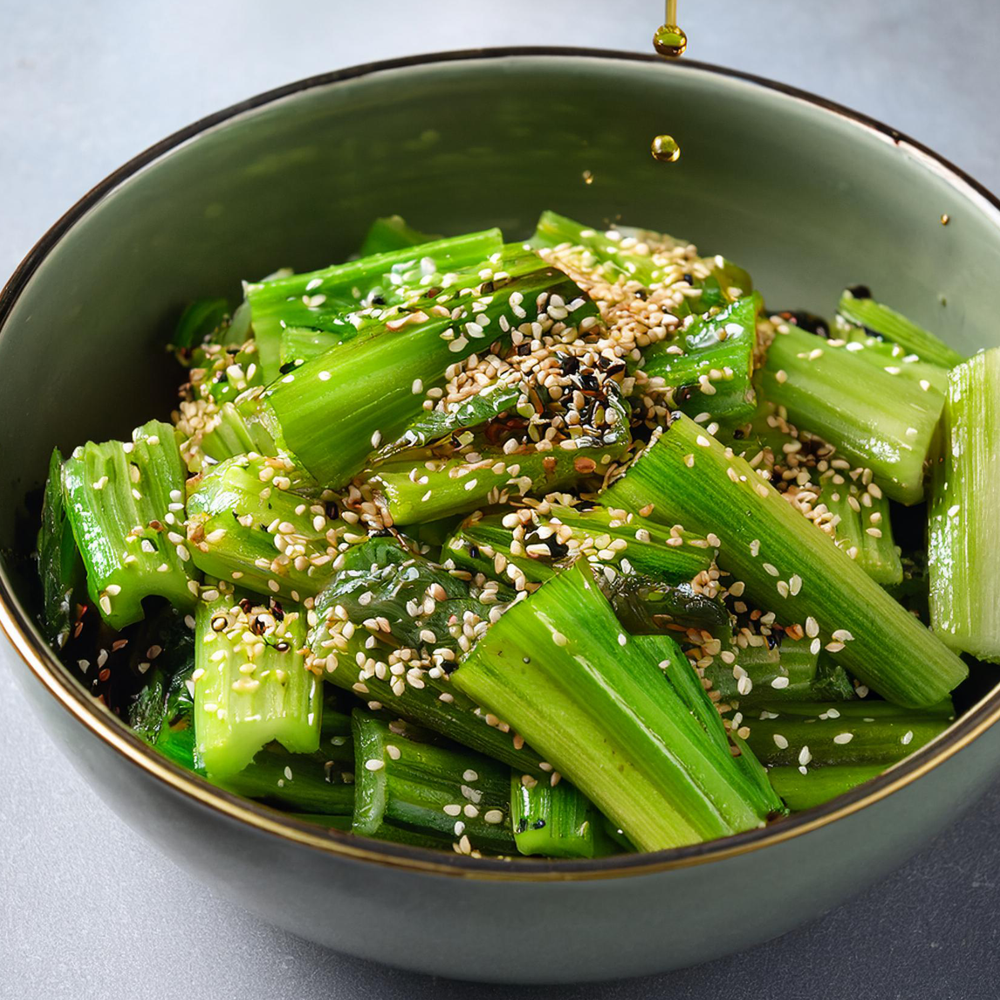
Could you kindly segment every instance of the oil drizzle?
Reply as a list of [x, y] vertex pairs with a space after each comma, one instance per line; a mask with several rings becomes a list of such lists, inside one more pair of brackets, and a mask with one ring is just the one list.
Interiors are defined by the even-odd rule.
[[653, 158], [660, 162], [671, 163], [675, 162], [680, 158], [681, 152], [679, 144], [670, 135], [662, 134], [654, 138], [651, 145], [651, 151]]
[[[654, 48], [657, 53], [668, 58], [679, 58], [687, 49], [687, 35], [677, 24], [677, 0], [666, 0], [664, 24], [657, 29], [653, 37]], [[665, 134], [655, 136], [651, 144], [651, 152], [654, 159], [664, 163], [675, 163], [680, 157], [681, 151], [680, 146], [672, 136]]]
[[677, 0], [666, 0], [665, 23], [656, 30], [653, 37], [653, 45], [656, 52], [661, 55], [670, 58], [680, 57], [686, 50], [687, 44], [687, 35], [677, 24]]

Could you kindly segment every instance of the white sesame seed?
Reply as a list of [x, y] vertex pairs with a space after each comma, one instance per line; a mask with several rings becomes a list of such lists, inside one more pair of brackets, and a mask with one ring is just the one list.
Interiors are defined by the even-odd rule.
[[853, 738], [854, 733], [844, 732], [833, 737], [833, 742], [836, 744], [841, 745], [849, 743]]
[[370, 759], [365, 762], [365, 768], [369, 771], [374, 772], [384, 768], [384, 761], [376, 759]]
[[780, 749], [787, 749], [788, 745], [788, 740], [783, 735], [775, 733], [772, 738], [776, 746]]

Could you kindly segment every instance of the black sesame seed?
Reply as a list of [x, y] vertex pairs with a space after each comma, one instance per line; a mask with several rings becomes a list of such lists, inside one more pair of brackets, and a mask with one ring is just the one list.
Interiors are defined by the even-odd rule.
[[544, 828], [546, 825], [546, 821], [543, 819], [539, 819], [531, 824], [532, 829], [538, 830]]

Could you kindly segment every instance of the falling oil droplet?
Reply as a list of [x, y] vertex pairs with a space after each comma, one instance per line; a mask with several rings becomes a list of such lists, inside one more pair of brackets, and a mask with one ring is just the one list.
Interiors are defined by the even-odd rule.
[[593, 173], [589, 170], [584, 170], [582, 173], [582, 177], [585, 184], [590, 185], [593, 183], [594, 177]]
[[946, 213], [941, 215], [940, 219], [941, 225], [948, 225], [950, 221], [950, 216]]
[[680, 146], [671, 136], [664, 134], [655, 137], [651, 145], [651, 151], [653, 158], [660, 162], [666, 162], [670, 163], [675, 162], [679, 159], [681, 152]]
[[684, 31], [675, 24], [663, 24], [655, 33], [653, 37], [653, 45], [656, 52], [661, 55], [672, 58], [677, 58], [685, 52], [687, 45], [687, 37]]

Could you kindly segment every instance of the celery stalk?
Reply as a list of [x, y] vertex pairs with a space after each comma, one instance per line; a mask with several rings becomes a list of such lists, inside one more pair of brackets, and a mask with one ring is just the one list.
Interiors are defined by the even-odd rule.
[[924, 468], [944, 402], [943, 396], [928, 383], [926, 390], [919, 384], [856, 359], [846, 345], [840, 347], [790, 326], [787, 333], [778, 333], [769, 348], [766, 366], [762, 369], [761, 388], [769, 401], [784, 409], [791, 423], [824, 439], [853, 464], [872, 469], [877, 485], [891, 498], [910, 505], [922, 500]]
[[705, 734], [654, 663], [627, 638], [587, 570], [579, 563], [550, 580], [526, 600], [514, 605], [488, 632], [451, 677], [455, 687], [509, 721], [642, 849], [654, 850], [698, 841], [758, 826], [763, 819], [734, 785]]
[[215, 598], [201, 601], [196, 612], [194, 725], [197, 751], [209, 775], [222, 780], [242, 771], [265, 745], [275, 739], [292, 753], [309, 753], [318, 750], [322, 711], [321, 681], [305, 666], [304, 645], [306, 626], [305, 613], [298, 607], [283, 609], [274, 604], [259, 604], [237, 593], [216, 593]]
[[933, 334], [914, 323], [898, 312], [874, 300], [866, 287], [859, 286], [844, 290], [838, 307], [840, 314], [848, 320], [858, 324], [880, 337], [899, 344], [905, 351], [916, 354], [924, 361], [950, 368], [965, 360], [964, 356], [955, 351]]
[[513, 772], [510, 785], [511, 823], [518, 852], [523, 855], [568, 858], [592, 858], [617, 853], [617, 846], [605, 831], [603, 816], [581, 792], [567, 782], [561, 781], [554, 786], [548, 781], [525, 783], [517, 772]]
[[472, 751], [433, 745], [407, 724], [387, 723], [357, 708], [352, 714], [356, 781], [352, 830], [357, 834], [383, 839], [428, 840], [440, 847], [451, 843], [459, 854], [483, 850], [495, 853], [507, 853], [515, 846], [510, 825], [509, 768]]
[[792, 812], [799, 812], [824, 803], [881, 774], [889, 765], [877, 764], [864, 765], [845, 764], [824, 767], [808, 768], [803, 775], [798, 766], [773, 766], [768, 773], [773, 786]]
[[88, 443], [77, 448], [63, 466], [62, 476], [67, 517], [87, 571], [87, 586], [90, 598], [110, 626], [119, 629], [143, 618], [142, 600], [150, 595], [163, 596], [180, 608], [193, 608], [198, 596], [197, 572], [183, 531], [185, 475], [173, 426], [153, 420], [134, 431], [131, 442]]
[[997, 516], [997, 492], [1000, 487], [1000, 349], [993, 348], [952, 369], [943, 422], [941, 456], [935, 467], [929, 512], [928, 564], [930, 575], [930, 608], [932, 629], [948, 646], [992, 662], [1000, 662], [1000, 575], [994, 559], [1000, 546], [1000, 523]]

